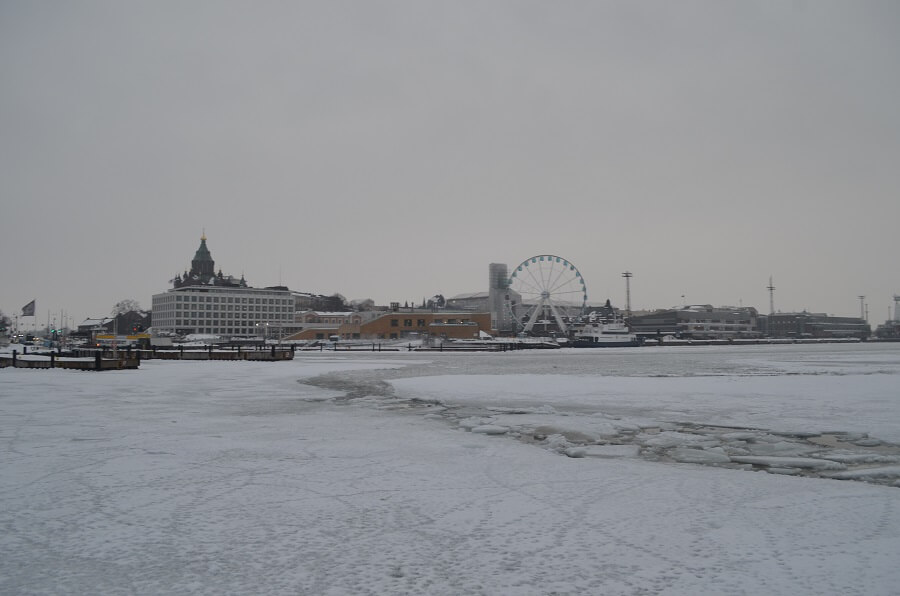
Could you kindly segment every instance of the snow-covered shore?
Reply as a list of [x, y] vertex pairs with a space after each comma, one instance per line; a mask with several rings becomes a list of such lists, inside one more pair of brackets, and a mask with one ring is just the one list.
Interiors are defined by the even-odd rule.
[[[900, 489], [863, 482], [773, 474], [637, 457], [637, 447], [615, 444], [622, 432], [637, 438], [650, 427], [671, 447], [702, 452], [670, 424], [721, 425], [727, 445], [749, 439], [740, 432], [845, 432], [892, 443], [900, 439], [900, 349], [890, 346], [790, 346], [680, 351], [626, 350], [590, 355], [566, 351], [550, 354], [302, 354], [294, 362], [144, 362], [138, 371], [93, 372], [0, 370], [0, 525], [0, 593], [402, 594], [893, 594], [900, 583]], [[541, 438], [554, 432], [585, 438], [585, 457], [568, 457]]]

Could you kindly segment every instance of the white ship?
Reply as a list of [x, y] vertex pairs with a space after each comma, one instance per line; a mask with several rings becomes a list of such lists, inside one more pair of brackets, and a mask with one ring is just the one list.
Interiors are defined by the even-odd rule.
[[574, 339], [571, 346], [581, 348], [620, 347], [640, 346], [641, 341], [635, 334], [631, 332], [622, 319], [607, 301], [603, 314], [592, 313], [588, 322], [575, 333]]
[[579, 348], [618, 347], [640, 346], [640, 339], [629, 330], [623, 322], [611, 322], [609, 323], [589, 323], [581, 330], [575, 336], [571, 346]]

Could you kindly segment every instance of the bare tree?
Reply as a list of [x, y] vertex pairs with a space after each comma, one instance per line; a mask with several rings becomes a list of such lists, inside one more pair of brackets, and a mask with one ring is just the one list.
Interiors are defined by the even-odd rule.
[[361, 312], [365, 311], [369, 311], [373, 309], [375, 305], [374, 299], [367, 298], [365, 299], [355, 299], [350, 302], [350, 306], [356, 310]]
[[114, 317], [132, 312], [143, 312], [138, 301], [131, 299], [123, 299], [116, 304], [112, 309], [111, 316]]

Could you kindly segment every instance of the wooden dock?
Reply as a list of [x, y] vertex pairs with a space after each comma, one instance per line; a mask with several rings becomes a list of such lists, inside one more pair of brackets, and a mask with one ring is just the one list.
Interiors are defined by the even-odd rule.
[[10, 355], [0, 355], [0, 369], [9, 367], [33, 369], [60, 369], [90, 371], [119, 370], [130, 370], [140, 368], [140, 358], [134, 357], [127, 357], [123, 354], [118, 357], [103, 358], [99, 353], [93, 357], [78, 357], [62, 356], [52, 353], [47, 355], [41, 354], [35, 354], [19, 355], [15, 351]]
[[154, 349], [150, 350], [129, 348], [117, 350], [101, 349], [81, 349], [69, 351], [18, 353], [14, 351], [10, 354], [0, 354], [0, 368], [13, 367], [17, 368], [46, 369], [58, 368], [76, 370], [115, 370], [138, 369], [142, 360], [237, 361], [275, 362], [294, 360], [294, 349], [290, 347], [280, 347], [272, 346], [258, 349], [244, 347], [226, 348], [196, 348]]
[[224, 361], [255, 361], [272, 362], [294, 360], [294, 350], [288, 349], [273, 349], [252, 350], [246, 349], [227, 350], [221, 349], [193, 349], [139, 350], [141, 359], [175, 360]]

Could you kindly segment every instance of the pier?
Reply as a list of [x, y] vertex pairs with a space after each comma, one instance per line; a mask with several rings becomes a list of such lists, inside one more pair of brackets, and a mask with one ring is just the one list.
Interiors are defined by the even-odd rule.
[[35, 352], [19, 354], [16, 350], [8, 354], [0, 354], [0, 368], [63, 369], [93, 371], [138, 369], [142, 360], [243, 361], [275, 362], [293, 360], [295, 351], [293, 347], [265, 347], [203, 348], [135, 349], [131, 348], [115, 350], [107, 349], [79, 349], [68, 351]]
[[92, 356], [79, 357], [67, 355], [63, 356], [56, 353], [42, 354], [19, 354], [14, 350], [11, 354], [0, 354], [0, 368], [55, 369], [61, 369], [90, 371], [123, 370], [137, 369], [140, 364], [140, 358], [122, 353], [114, 357], [105, 357], [99, 352]]

